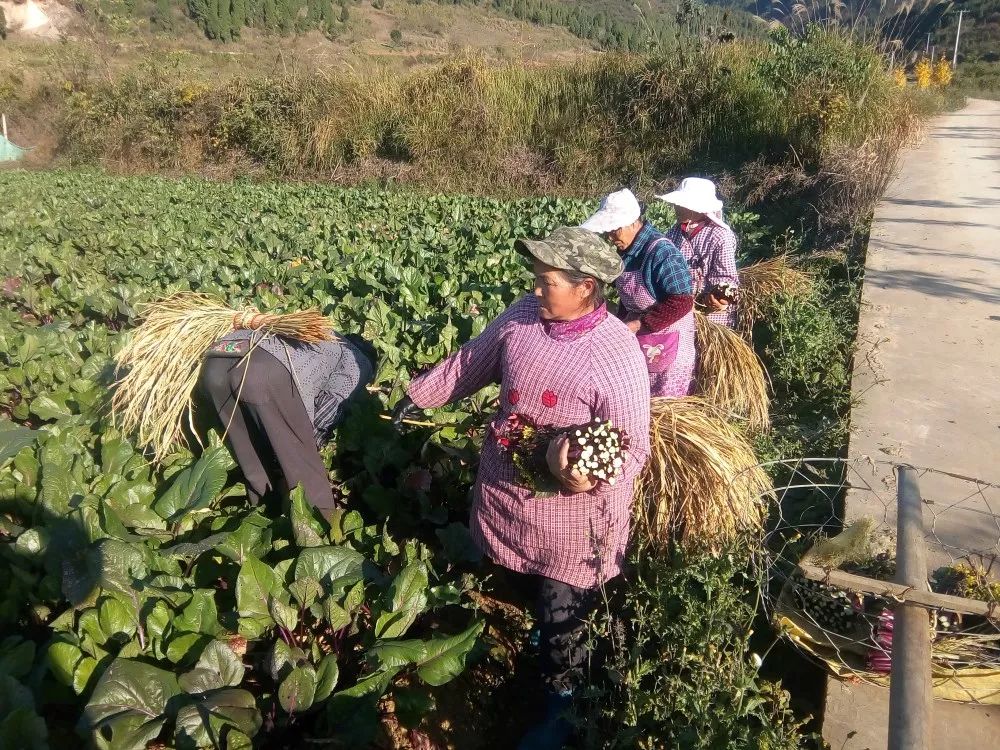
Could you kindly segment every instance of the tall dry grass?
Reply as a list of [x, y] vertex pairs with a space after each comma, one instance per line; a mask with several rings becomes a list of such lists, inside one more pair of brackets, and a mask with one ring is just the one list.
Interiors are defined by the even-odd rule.
[[748, 439], [708, 402], [698, 397], [688, 397], [680, 399], [654, 398], [651, 404], [651, 455], [635, 487], [636, 517], [654, 549], [666, 550], [675, 542], [685, 549], [717, 551], [729, 547], [748, 534], [759, 534], [766, 514], [765, 499], [770, 489], [770, 483], [758, 460]]
[[208, 165], [236, 163], [270, 174], [351, 181], [391, 175], [432, 188], [486, 193], [591, 192], [628, 181], [649, 183], [686, 171], [735, 173], [753, 161], [762, 175], [777, 169], [786, 188], [807, 189], [851, 219], [879, 193], [899, 147], [913, 131], [917, 119], [912, 95], [895, 87], [880, 51], [834, 30], [819, 29], [800, 40], [778, 39], [703, 45], [669, 57], [606, 55], [568, 65], [533, 66], [466, 57], [404, 75], [343, 73], [229, 81], [216, 87], [197, 87], [159, 71], [135, 71], [113, 80], [78, 80], [61, 102], [60, 153], [74, 162], [134, 165], [154, 170], [190, 169], [192, 158]]

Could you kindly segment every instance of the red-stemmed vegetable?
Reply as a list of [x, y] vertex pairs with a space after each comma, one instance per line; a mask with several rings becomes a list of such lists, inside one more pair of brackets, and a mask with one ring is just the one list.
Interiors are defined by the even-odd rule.
[[566, 427], [536, 425], [532, 419], [522, 414], [511, 414], [497, 433], [497, 442], [501, 450], [510, 454], [518, 474], [518, 483], [535, 491], [537, 496], [557, 493], [561, 485], [548, 469], [546, 455], [550, 442], [560, 435], [566, 434], [570, 440], [569, 455], [570, 467], [585, 477], [614, 486], [620, 476], [628, 454], [629, 438], [625, 432], [613, 426], [612, 422], [595, 419], [588, 423]]

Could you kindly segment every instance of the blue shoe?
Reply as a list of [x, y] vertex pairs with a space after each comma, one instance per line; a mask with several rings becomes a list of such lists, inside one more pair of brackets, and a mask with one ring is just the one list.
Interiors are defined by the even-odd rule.
[[572, 732], [572, 725], [566, 716], [572, 705], [572, 693], [548, 693], [546, 700], [546, 713], [542, 721], [527, 732], [517, 746], [517, 750], [561, 750], [569, 739]]

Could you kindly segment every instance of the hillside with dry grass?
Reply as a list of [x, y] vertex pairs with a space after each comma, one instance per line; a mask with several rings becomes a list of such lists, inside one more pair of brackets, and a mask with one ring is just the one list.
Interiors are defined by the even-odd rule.
[[285, 34], [257, 28], [246, 28], [238, 39], [225, 43], [208, 39], [191, 18], [174, 8], [168, 30], [157, 25], [151, 11], [127, 17], [90, 12], [73, 12], [58, 3], [37, 3], [37, 7], [54, 20], [43, 29], [20, 31], [13, 25], [0, 57], [10, 69], [64, 69], [90, 57], [92, 66], [104, 65], [113, 72], [141, 62], [178, 69], [213, 80], [233, 74], [265, 73], [297, 67], [321, 72], [352, 67], [362, 69], [405, 68], [434, 61], [462, 49], [476, 49], [495, 57], [539, 61], [573, 57], [591, 52], [594, 46], [555, 26], [537, 26], [482, 9], [446, 5], [401, 3], [379, 9], [367, 3], [353, 6], [349, 19], [332, 34], [314, 30]]
[[845, 34], [816, 29], [801, 37], [777, 35], [770, 40], [694, 43], [676, 54], [649, 56], [606, 54], [534, 65], [518, 60], [501, 61], [487, 52], [460, 55], [408, 71], [349, 66], [316, 68], [282, 51], [257, 58], [257, 67], [242, 72], [232, 63], [210, 79], [175, 52], [162, 59], [176, 63], [124, 66], [100, 58], [53, 62], [48, 82], [18, 85], [7, 71], [6, 107], [38, 164], [99, 165], [112, 171], [308, 179], [350, 184], [375, 182], [412, 185], [432, 190], [506, 195], [579, 194], [626, 184], [648, 185], [693, 169], [722, 176], [770, 201], [808, 192], [815, 211], [828, 226], [853, 225], [879, 195], [900, 144], [912, 137], [919, 112], [942, 106], [944, 88], [922, 92], [898, 89], [878, 48], [858, 45]]
[[955, 77], [957, 85], [969, 94], [994, 98], [1000, 96], [1000, 5], [994, 0], [891, 0], [875, 3], [859, 0], [807, 0], [800, 2], [777, 0], [709, 0], [718, 7], [755, 14], [772, 25], [781, 24], [800, 34], [810, 25], [833, 26], [844, 30], [860, 41], [879, 45], [896, 65], [911, 71], [921, 59], [956, 61]]

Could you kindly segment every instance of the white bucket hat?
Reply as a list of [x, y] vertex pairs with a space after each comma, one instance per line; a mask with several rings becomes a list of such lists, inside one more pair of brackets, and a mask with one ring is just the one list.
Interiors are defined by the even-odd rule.
[[678, 188], [666, 194], [655, 196], [660, 200], [698, 213], [705, 214], [711, 221], [725, 228], [729, 228], [722, 215], [723, 203], [717, 196], [715, 182], [704, 178], [690, 177], [682, 180]]
[[634, 194], [628, 188], [612, 193], [603, 198], [597, 211], [579, 227], [597, 233], [604, 233], [613, 231], [630, 225], [640, 218], [641, 214], [640, 204]]

